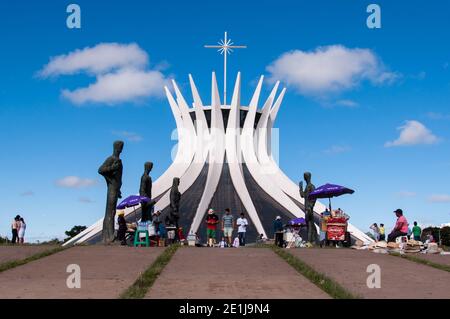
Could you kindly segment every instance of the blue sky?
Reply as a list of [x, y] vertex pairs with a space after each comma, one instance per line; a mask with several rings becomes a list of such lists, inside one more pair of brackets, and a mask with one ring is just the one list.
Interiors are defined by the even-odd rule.
[[[210, 72], [217, 69], [219, 80], [222, 75], [222, 58], [212, 50], [203, 49], [203, 44], [215, 44], [227, 30], [236, 44], [246, 44], [249, 48], [232, 54], [228, 70], [231, 88], [237, 71], [243, 71], [243, 103], [249, 100], [259, 75], [281, 80], [288, 90], [276, 123], [280, 130], [280, 166], [287, 175], [297, 182], [305, 170], [312, 171], [315, 186], [331, 182], [354, 188], [356, 194], [334, 200], [335, 205], [344, 208], [351, 216], [352, 222], [365, 231], [372, 222], [384, 222], [388, 227], [394, 222], [393, 209], [403, 208], [409, 220], [435, 224], [450, 223], [450, 104], [450, 43], [448, 34], [450, 5], [447, 0], [434, 1], [432, 5], [422, 1], [373, 1], [382, 7], [382, 28], [374, 30], [366, 27], [368, 1], [197, 1], [106, 1], [77, 1], [82, 11], [82, 28], [78, 30], [66, 28], [66, 7], [70, 1], [1, 1], [0, 6], [0, 140], [2, 147], [0, 158], [1, 185], [0, 235], [9, 234], [10, 219], [19, 212], [28, 222], [28, 238], [33, 241], [59, 236], [76, 224], [88, 225], [103, 216], [106, 189], [96, 169], [111, 152], [111, 144], [116, 139], [125, 138], [123, 194], [137, 193], [143, 162], [150, 160], [156, 163], [152, 174], [154, 181], [171, 163], [170, 153], [175, 142], [169, 138], [175, 125], [168, 103], [161, 95], [158, 86], [149, 86], [149, 96], [112, 101], [78, 103], [62, 94], [63, 90], [75, 91], [95, 83], [97, 74], [80, 72], [70, 75], [60, 73], [46, 77], [41, 74], [51, 58], [103, 43], [116, 43], [123, 47], [135, 43], [137, 51], [148, 55], [148, 61], [139, 66], [143, 74], [161, 75], [164, 80], [175, 78], [188, 97], [188, 73], [192, 73], [205, 101], [210, 98]], [[320, 55], [329, 65], [344, 68], [337, 74], [322, 73]], [[281, 62], [305, 66], [312, 72], [280, 67]], [[341, 61], [332, 54], [338, 50], [346, 60]], [[63, 179], [69, 176], [79, 177], [74, 181]], [[269, 93], [271, 85], [265, 85], [265, 95]], [[385, 143], [397, 141], [389, 147]]]

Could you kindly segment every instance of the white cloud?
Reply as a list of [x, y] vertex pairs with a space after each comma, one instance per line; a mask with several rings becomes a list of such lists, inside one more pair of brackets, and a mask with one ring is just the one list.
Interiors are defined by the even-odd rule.
[[33, 191], [29, 190], [30, 191], [26, 191], [20, 194], [20, 196], [25, 197], [34, 196], [35, 194]]
[[114, 131], [113, 134], [123, 138], [130, 142], [139, 142], [143, 140], [143, 137], [140, 135], [134, 132], [124, 131]]
[[158, 70], [152, 70], [148, 68], [149, 60], [147, 53], [136, 44], [101, 43], [93, 47], [74, 51], [67, 54], [51, 58], [50, 62], [39, 72], [40, 76], [45, 77], [83, 73], [96, 77], [95, 82], [85, 87], [76, 88], [72, 90], [66, 89], [62, 90], [62, 96], [78, 106], [90, 103], [104, 103], [110, 105], [128, 102], [138, 102], [145, 98], [155, 96], [163, 96], [163, 88], [167, 83], [164, 75]]
[[75, 176], [68, 176], [63, 178], [56, 181], [55, 184], [60, 187], [69, 188], [83, 188], [95, 186], [97, 183], [97, 181], [93, 179], [82, 178]]
[[444, 194], [434, 194], [436, 195], [431, 195], [428, 199], [429, 202], [436, 203], [450, 203], [450, 195]]
[[374, 84], [388, 83], [396, 80], [400, 75], [387, 71], [380, 59], [371, 50], [357, 48], [353, 49], [347, 48], [341, 45], [333, 45], [331, 46], [319, 47], [314, 51], [306, 51], [296, 50], [284, 53], [280, 57], [267, 67], [271, 80], [280, 80], [295, 88], [301, 93], [307, 95], [320, 95], [326, 93], [338, 93], [342, 91], [350, 89], [360, 84], [362, 81], [367, 80]]
[[409, 191], [401, 191], [397, 193], [397, 197], [404, 198], [409, 198], [416, 197], [417, 193]]
[[450, 114], [441, 113], [435, 112], [429, 112], [425, 115], [427, 115], [427, 117], [433, 120], [450, 120]]
[[407, 146], [425, 144], [436, 144], [439, 140], [433, 133], [421, 123], [414, 120], [409, 120], [411, 121], [406, 121], [405, 125], [397, 128], [400, 132], [399, 138], [393, 141], [386, 142], [385, 147], [403, 146]]
[[65, 55], [56, 56], [51, 58], [50, 62], [38, 73], [43, 77], [74, 74], [81, 72], [85, 72], [97, 75], [100, 74], [125, 67], [133, 67], [140, 68], [145, 67], [148, 63], [148, 55], [136, 44], [101, 43], [93, 47], [88, 47], [80, 50], [76, 50]]
[[94, 203], [94, 201], [87, 197], [81, 197], [77, 200], [81, 203], [89, 204]]
[[339, 100], [335, 103], [336, 105], [351, 108], [355, 108], [359, 106], [359, 104], [353, 100], [343, 99], [344, 100]]
[[338, 145], [334, 145], [330, 147], [330, 148], [323, 151], [326, 154], [332, 155], [337, 154], [344, 153], [349, 151], [352, 149], [348, 146]]
[[67, 90], [63, 90], [62, 95], [76, 105], [80, 105], [88, 103], [105, 103], [109, 105], [113, 105], [118, 103], [130, 101], [136, 101], [143, 98], [151, 96], [162, 96], [163, 91], [162, 89], [165, 84], [165, 79], [162, 73], [158, 71], [145, 71], [134, 69], [122, 69], [114, 73], [110, 73], [98, 76], [96, 82], [84, 88], [79, 88], [73, 91]]

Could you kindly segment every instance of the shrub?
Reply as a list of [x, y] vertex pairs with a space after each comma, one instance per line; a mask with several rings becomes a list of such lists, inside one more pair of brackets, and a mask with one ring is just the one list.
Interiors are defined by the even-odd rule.
[[449, 246], [450, 246], [450, 227], [448, 226], [441, 228], [441, 235], [442, 245]]
[[427, 237], [427, 235], [431, 234], [433, 237], [435, 242], [438, 243], [439, 241], [440, 228], [438, 227], [427, 227], [422, 230], [421, 240], [424, 241], [426, 241]]

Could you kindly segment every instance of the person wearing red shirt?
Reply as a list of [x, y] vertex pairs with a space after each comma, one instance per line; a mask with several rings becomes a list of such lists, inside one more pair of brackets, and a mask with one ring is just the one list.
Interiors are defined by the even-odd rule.
[[403, 211], [400, 209], [398, 209], [393, 212], [397, 215], [397, 220], [394, 228], [390, 234], [388, 236], [388, 242], [393, 242], [397, 239], [395, 238], [402, 236], [406, 236], [408, 232], [408, 223], [406, 219], [403, 215]]
[[217, 215], [215, 214], [213, 209], [208, 209], [208, 214], [206, 218], [207, 228], [207, 246], [210, 247], [214, 247], [214, 245], [216, 241], [216, 232], [217, 224], [219, 223], [219, 219]]

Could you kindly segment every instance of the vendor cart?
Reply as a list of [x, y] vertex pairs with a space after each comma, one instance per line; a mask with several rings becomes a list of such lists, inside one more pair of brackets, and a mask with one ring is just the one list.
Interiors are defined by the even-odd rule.
[[347, 218], [343, 217], [335, 218], [331, 217], [333, 218], [328, 219], [327, 224], [327, 240], [336, 243], [341, 243], [345, 245], [349, 239], [349, 234], [347, 231], [348, 221], [347, 223]]

